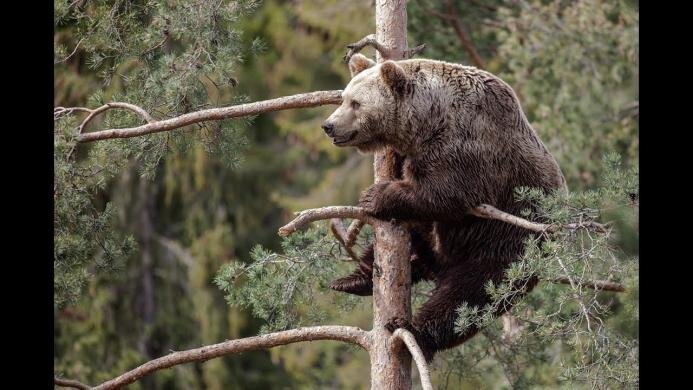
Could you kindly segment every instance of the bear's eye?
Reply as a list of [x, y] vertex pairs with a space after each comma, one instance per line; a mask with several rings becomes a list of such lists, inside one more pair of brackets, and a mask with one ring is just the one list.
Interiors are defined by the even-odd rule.
[[360, 103], [357, 101], [352, 101], [351, 104], [352, 108], [355, 110], [359, 108], [360, 107]]

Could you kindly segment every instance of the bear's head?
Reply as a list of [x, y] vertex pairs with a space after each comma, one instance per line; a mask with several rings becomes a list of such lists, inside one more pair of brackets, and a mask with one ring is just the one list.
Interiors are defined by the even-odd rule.
[[404, 70], [394, 62], [388, 61], [378, 64], [364, 56], [356, 53], [349, 61], [349, 68], [352, 76], [351, 80], [342, 92], [342, 104], [324, 123], [322, 127], [328, 136], [332, 138], [334, 144], [341, 147], [352, 146], [364, 152], [373, 151], [381, 148], [390, 143], [397, 135], [400, 119], [398, 113], [408, 80]]

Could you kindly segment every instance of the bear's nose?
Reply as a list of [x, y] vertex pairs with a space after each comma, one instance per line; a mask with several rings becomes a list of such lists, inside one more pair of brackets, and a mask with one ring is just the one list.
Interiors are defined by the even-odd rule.
[[332, 136], [334, 132], [334, 125], [326, 122], [321, 126], [322, 128], [328, 136]]

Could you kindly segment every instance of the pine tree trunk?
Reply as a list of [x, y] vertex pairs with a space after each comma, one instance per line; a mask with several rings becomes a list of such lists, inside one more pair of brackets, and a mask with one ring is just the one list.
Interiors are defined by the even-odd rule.
[[[411, 357], [406, 348], [400, 347], [393, 351], [389, 350], [388, 341], [391, 334], [383, 327], [391, 317], [399, 317], [411, 319], [410, 246], [408, 231], [399, 223], [390, 223], [384, 222], [374, 225], [375, 239], [375, 265], [373, 275], [373, 293], [374, 317], [372, 337], [373, 345], [371, 352], [371, 379], [372, 389], [385, 389], [402, 390], [411, 388]], [[376, 0], [376, 39], [394, 52], [401, 52], [407, 48], [407, 20], [405, 0]], [[391, 179], [388, 175], [383, 163], [383, 153], [376, 153], [374, 161], [375, 182]], [[378, 53], [378, 62], [385, 60]], [[402, 58], [388, 58], [395, 60]]]

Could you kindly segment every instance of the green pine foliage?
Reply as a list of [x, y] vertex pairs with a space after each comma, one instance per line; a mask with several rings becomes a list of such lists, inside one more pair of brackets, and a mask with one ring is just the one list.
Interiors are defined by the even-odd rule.
[[78, 301], [82, 290], [93, 273], [121, 269], [125, 258], [131, 255], [136, 246], [131, 235], [113, 228], [112, 223], [116, 209], [112, 202], [99, 196], [106, 188], [113, 177], [120, 171], [127, 160], [107, 160], [91, 154], [87, 164], [75, 164], [70, 158], [76, 148], [74, 137], [75, 121], [65, 117], [56, 124], [57, 130], [63, 132], [55, 137], [54, 176], [54, 304], [59, 309]]
[[[257, 2], [247, 1], [189, 3], [185, 1], [145, 1], [73, 2], [55, 1], [56, 57], [56, 72], [63, 71], [70, 52], [66, 45], [79, 49], [80, 60], [96, 78], [86, 105], [90, 108], [96, 108], [108, 101], [134, 102], [156, 118], [164, 119], [206, 107], [224, 105], [247, 100], [244, 96], [230, 93], [236, 83], [234, 76], [243, 60], [243, 51], [238, 23], [258, 6]], [[187, 152], [198, 143], [211, 153], [221, 157], [232, 166], [238, 164], [245, 140], [241, 130], [246, 127], [248, 120], [215, 122], [176, 132], [98, 143], [84, 147], [75, 145], [78, 125], [86, 113], [71, 112], [60, 117], [55, 123], [55, 260], [55, 305], [60, 308], [76, 302], [84, 285], [96, 266], [99, 270], [116, 267], [131, 253], [134, 247], [132, 238], [111, 228], [114, 207], [104, 195], [110, 182], [134, 160], [141, 175], [151, 179], [164, 156], [170, 152]], [[87, 127], [114, 128], [138, 126], [143, 121], [130, 112], [108, 111]], [[72, 102], [57, 100], [56, 105], [68, 106]], [[250, 45], [250, 55], [260, 45]]]
[[350, 312], [360, 300], [348, 294], [329, 294], [328, 284], [341, 273], [346, 273], [352, 267], [351, 260], [344, 252], [334, 238], [322, 226], [293, 234], [282, 241], [280, 254], [257, 245], [251, 252], [251, 263], [235, 262], [222, 265], [214, 281], [224, 293], [229, 304], [248, 308], [252, 314], [266, 323], [260, 331], [263, 333], [313, 324], [324, 324], [327, 319], [321, 307], [312, 304], [320, 300], [322, 295], [326, 295], [339, 312]]
[[[619, 236], [637, 234], [631, 230], [615, 228], [619, 219], [622, 226], [631, 226], [639, 206], [637, 198], [637, 169], [619, 169], [620, 161], [616, 155], [609, 155], [605, 160], [604, 177], [609, 179], [603, 187], [578, 193], [561, 192], [549, 195], [530, 189], [519, 189], [518, 199], [528, 200], [537, 205], [537, 216], [556, 226], [572, 223], [588, 223], [600, 220], [609, 220], [613, 231], [599, 232], [585, 228], [569, 229], [535, 236], [528, 240], [524, 257], [508, 269], [504, 283], [498, 285], [488, 284], [487, 293], [494, 299], [492, 304], [482, 308], [463, 305], [459, 308], [456, 329], [461, 332], [472, 324], [493, 329], [493, 312], [504, 305], [515, 292], [522, 289], [529, 277], [536, 276], [543, 281], [528, 298], [520, 301], [512, 311], [523, 329], [516, 341], [500, 340], [494, 348], [512, 350], [515, 357], [555, 348], [556, 352], [552, 354], [545, 351], [544, 355], [561, 361], [551, 369], [557, 371], [559, 383], [584, 383], [594, 388], [636, 387], [638, 382], [637, 369], [638, 357], [637, 311], [638, 258], [618, 244]], [[590, 280], [613, 281], [626, 285], [627, 295], [599, 291], [585, 286]], [[525, 367], [523, 372], [515, 373], [512, 385], [538, 383], [542, 380], [534, 376]], [[492, 343], [486, 331], [484, 339], [472, 339], [469, 343]], [[568, 279], [569, 284], [549, 282], [560, 278]], [[537, 360], [526, 358], [527, 366], [534, 365]], [[465, 350], [475, 347], [464, 345]]]

